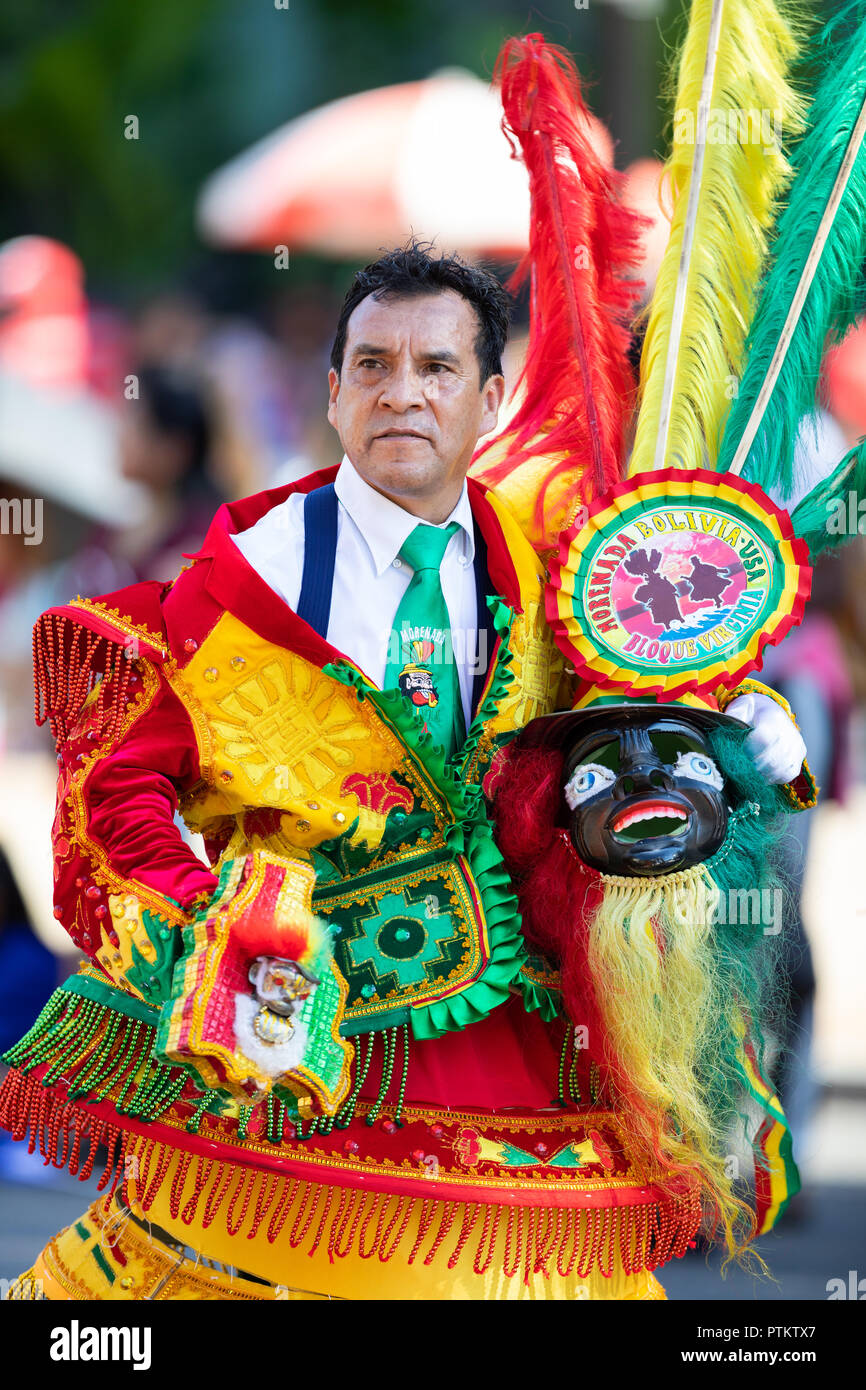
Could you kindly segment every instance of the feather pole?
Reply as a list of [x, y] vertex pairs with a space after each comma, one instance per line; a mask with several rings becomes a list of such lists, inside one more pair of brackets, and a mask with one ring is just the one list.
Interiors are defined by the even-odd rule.
[[818, 71], [807, 131], [792, 158], [795, 176], [785, 208], [780, 212], [773, 254], [749, 336], [746, 370], [722, 440], [718, 467], [740, 472], [766, 490], [776, 488], [785, 496], [792, 491], [794, 448], [803, 421], [814, 414], [824, 348], [842, 336], [866, 310], [866, 0], [856, 0], [846, 6], [821, 34]]
[[629, 474], [666, 466], [691, 467], [714, 465], [722, 424], [742, 368], [744, 340], [753, 312], [758, 279], [767, 253], [767, 233], [790, 170], [778, 136], [789, 137], [802, 129], [804, 105], [787, 78], [798, 51], [798, 41], [773, 0], [692, 0], [689, 25], [677, 70], [672, 152], [665, 169], [674, 206], [671, 233], [652, 299], [641, 363], [641, 402]]
[[491, 486], [512, 483], [502, 488], [538, 549], [548, 549], [579, 507], [622, 477], [625, 436], [634, 386], [627, 357], [631, 309], [642, 287], [633, 277], [644, 220], [619, 201], [620, 177], [600, 160], [588, 140], [588, 116], [574, 63], [567, 53], [535, 34], [506, 40], [497, 60], [493, 79], [501, 84], [504, 128], [515, 158], [522, 157], [530, 177], [531, 209], [529, 250], [507, 286], [515, 291], [531, 273], [531, 319], [527, 358], [513, 398], [522, 398], [509, 427], [476, 454], [472, 474]]

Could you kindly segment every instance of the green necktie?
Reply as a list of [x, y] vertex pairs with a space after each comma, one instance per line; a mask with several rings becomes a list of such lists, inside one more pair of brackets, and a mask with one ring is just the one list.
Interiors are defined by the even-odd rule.
[[444, 528], [419, 523], [407, 539], [398, 554], [415, 571], [395, 615], [384, 682], [384, 689], [399, 688], [411, 703], [422, 712], [433, 739], [450, 756], [463, 741], [465, 729], [458, 673], [454, 656], [449, 614], [442, 590], [439, 570], [447, 545], [459, 526], [455, 521]]

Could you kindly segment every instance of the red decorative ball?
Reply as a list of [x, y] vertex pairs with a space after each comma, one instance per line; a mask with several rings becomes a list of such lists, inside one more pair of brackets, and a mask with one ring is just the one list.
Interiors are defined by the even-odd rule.
[[63, 912], [61, 908], [55, 907], [53, 911], [53, 915], [56, 920], [61, 921], [63, 916]]
[[443, 1125], [437, 1122], [428, 1127], [430, 1135], [438, 1139], [443, 1135], [445, 1131]]
[[343, 1147], [345, 1152], [353, 1154], [359, 1152], [359, 1143], [355, 1140], [350, 1138], [345, 1141]]
[[94, 916], [98, 919], [103, 919], [107, 914], [107, 909], [105, 905], [101, 904], [94, 909]]
[[547, 1156], [549, 1152], [549, 1146], [543, 1142], [539, 1142], [534, 1147], [534, 1153], [539, 1157], [543, 1158]]
[[411, 1156], [414, 1162], [421, 1164], [425, 1160], [426, 1155], [423, 1149], [417, 1149], [413, 1151]]
[[184, 649], [187, 653], [192, 653], [196, 652], [198, 648], [198, 644], [196, 640], [188, 637], [183, 643]]
[[396, 1132], [398, 1128], [397, 1124], [392, 1120], [388, 1119], [382, 1122], [382, 1130], [388, 1134], [392, 1134]]
[[102, 895], [100, 887], [94, 884], [92, 884], [85, 889], [85, 894], [88, 898], [93, 899], [100, 897]]

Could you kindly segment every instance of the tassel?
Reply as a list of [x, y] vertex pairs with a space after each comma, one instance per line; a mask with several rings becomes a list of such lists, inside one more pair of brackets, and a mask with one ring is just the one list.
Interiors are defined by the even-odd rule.
[[97, 634], [68, 616], [50, 609], [39, 618], [33, 629], [34, 715], [36, 724], [41, 727], [47, 720], [56, 743], [66, 742], [76, 723], [91, 692], [98, 686], [95, 715], [101, 738], [115, 737], [125, 708], [131, 671], [131, 649], [122, 642]]

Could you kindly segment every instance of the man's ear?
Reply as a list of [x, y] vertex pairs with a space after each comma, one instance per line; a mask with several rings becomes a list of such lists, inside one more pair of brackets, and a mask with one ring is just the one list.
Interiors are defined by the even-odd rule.
[[339, 392], [340, 380], [336, 371], [332, 368], [328, 372], [329, 395], [329, 400], [327, 414], [328, 421], [335, 429], [337, 428], [336, 417], [336, 403]]
[[498, 419], [498, 414], [504, 400], [505, 388], [505, 380], [501, 374], [496, 374], [489, 377], [482, 388], [483, 406], [481, 419], [478, 434], [479, 438], [495, 429]]

